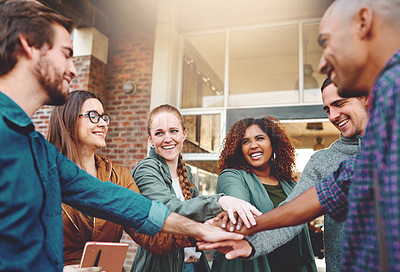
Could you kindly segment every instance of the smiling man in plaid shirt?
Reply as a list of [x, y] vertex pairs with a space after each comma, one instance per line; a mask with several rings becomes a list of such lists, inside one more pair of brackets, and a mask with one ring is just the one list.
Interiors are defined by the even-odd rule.
[[[247, 234], [253, 234], [259, 231], [303, 223], [325, 212], [338, 221], [346, 221], [347, 231], [344, 241], [343, 271], [400, 271], [400, 0], [336, 0], [326, 12], [321, 22], [320, 29], [319, 42], [323, 49], [323, 54], [319, 67], [320, 72], [328, 75], [338, 87], [339, 93], [344, 97], [370, 95], [370, 120], [365, 131], [359, 155], [343, 162], [335, 173], [292, 201], [257, 218], [257, 224], [253, 229], [243, 231]], [[229, 259], [241, 256], [246, 257], [254, 255], [258, 248], [246, 241], [227, 241], [219, 243], [201, 245], [201, 249], [218, 248]]]

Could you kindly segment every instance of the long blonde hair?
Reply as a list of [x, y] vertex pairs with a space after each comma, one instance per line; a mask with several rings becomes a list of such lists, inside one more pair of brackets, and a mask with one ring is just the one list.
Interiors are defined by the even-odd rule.
[[[179, 154], [177, 169], [177, 173], [179, 180], [180, 188], [181, 186], [183, 197], [187, 200], [192, 198], [192, 194], [190, 188], [194, 188], [194, 184], [191, 183], [188, 175], [188, 171], [184, 162], [181, 154]], [[181, 125], [183, 131], [186, 129], [184, 125], [183, 118], [180, 112], [174, 107], [168, 104], [164, 104], [157, 107], [152, 110], [149, 117], [148, 122], [148, 135], [151, 136], [151, 129], [152, 123], [156, 115], [160, 114], [165, 112], [174, 114], [178, 119]]]

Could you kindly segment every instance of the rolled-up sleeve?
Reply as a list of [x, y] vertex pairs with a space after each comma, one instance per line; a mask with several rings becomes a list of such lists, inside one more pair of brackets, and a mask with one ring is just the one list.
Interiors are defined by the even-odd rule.
[[[67, 204], [87, 214], [107, 220], [128, 227], [135, 228], [137, 232], [153, 236], [160, 231], [163, 226], [164, 221], [170, 212], [164, 204], [155, 201], [151, 201], [138, 193], [110, 182], [109, 181], [103, 182], [92, 176], [62, 155], [56, 152], [61, 187], [62, 201]], [[55, 194], [49, 194], [50, 197]]]
[[170, 213], [169, 209], [163, 204], [160, 202], [156, 201], [152, 201], [151, 207], [147, 219], [141, 227], [137, 229], [136, 230], [137, 233], [145, 233], [149, 235], [153, 236], [159, 232], [160, 232], [165, 220], [168, 216]]
[[331, 175], [323, 179], [316, 185], [316, 189], [319, 201], [322, 206], [326, 212], [328, 214], [335, 220], [338, 222], [341, 222], [345, 220], [347, 215], [348, 209], [348, 195], [349, 187], [353, 178], [354, 170], [353, 166], [355, 161], [355, 155], [340, 164], [338, 169]]

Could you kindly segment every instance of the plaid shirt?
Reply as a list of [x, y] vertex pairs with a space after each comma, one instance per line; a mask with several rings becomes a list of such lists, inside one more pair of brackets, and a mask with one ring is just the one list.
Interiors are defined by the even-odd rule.
[[[389, 61], [375, 83], [370, 100], [370, 119], [366, 129], [358, 156], [343, 162], [335, 174], [321, 181], [317, 186], [317, 193], [321, 204], [329, 215], [340, 222], [347, 218], [346, 224], [347, 232], [344, 239], [343, 271], [379, 271], [379, 253], [376, 204], [378, 205], [382, 220], [384, 237], [386, 241], [386, 248], [390, 271], [400, 271], [400, 48]], [[375, 200], [375, 183], [378, 187], [379, 197], [377, 204]]]

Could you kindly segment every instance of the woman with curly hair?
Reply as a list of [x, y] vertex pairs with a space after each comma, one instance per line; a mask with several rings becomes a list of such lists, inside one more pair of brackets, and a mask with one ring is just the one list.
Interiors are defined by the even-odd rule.
[[[260, 212], [247, 202], [230, 196], [219, 195], [205, 196], [199, 195], [196, 187], [192, 182], [192, 176], [189, 168], [182, 159], [181, 151], [186, 137], [187, 131], [184, 125], [183, 118], [179, 111], [173, 106], [165, 104], [152, 110], [148, 121], [148, 139], [151, 146], [149, 156], [137, 164], [132, 174], [142, 194], [151, 200], [156, 200], [163, 203], [172, 211], [190, 218], [196, 221], [202, 222], [218, 214], [223, 210], [238, 212], [250, 228], [249, 220], [255, 221], [252, 214], [260, 215]], [[195, 246], [177, 250], [170, 254], [163, 256], [153, 254], [140, 247], [137, 250], [131, 271], [145, 272], [168, 271], [178, 272], [185, 271], [205, 271], [209, 268], [204, 255], [196, 251]], [[204, 264], [203, 269], [198, 264]]]
[[[295, 161], [295, 150], [281, 124], [276, 118], [269, 116], [258, 119], [248, 118], [237, 121], [230, 129], [225, 139], [224, 146], [220, 156], [218, 168], [220, 173], [217, 184], [217, 193], [222, 193], [242, 199], [250, 203], [264, 213], [278, 206], [290, 193], [295, 185], [293, 172]], [[212, 271], [225, 271], [234, 272], [251, 271], [294, 272], [317, 271], [307, 228], [290, 241], [269, 254], [261, 256], [250, 261], [244, 261], [240, 259], [227, 260], [222, 253], [215, 252]]]

